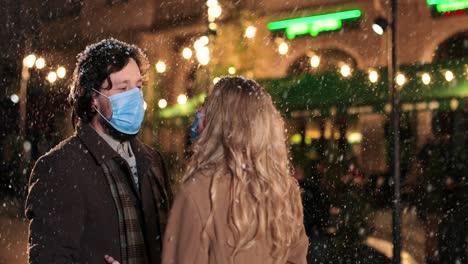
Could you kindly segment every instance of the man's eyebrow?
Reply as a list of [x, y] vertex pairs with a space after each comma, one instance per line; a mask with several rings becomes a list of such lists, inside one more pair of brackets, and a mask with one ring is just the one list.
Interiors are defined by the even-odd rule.
[[[126, 83], [127, 84], [131, 81], [127, 79], [128, 80], [115, 80], [114, 84], [115, 82], [115, 84], [119, 84]], [[141, 79], [140, 77], [137, 82], [138, 83], [143, 81], [142, 77]]]

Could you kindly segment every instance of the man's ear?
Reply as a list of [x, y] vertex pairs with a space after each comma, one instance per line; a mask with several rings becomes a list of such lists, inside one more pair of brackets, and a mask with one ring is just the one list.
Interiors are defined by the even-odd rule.
[[91, 100], [91, 111], [94, 112], [95, 112], [98, 107], [96, 106], [98, 106], [98, 102], [96, 94], [93, 94]]

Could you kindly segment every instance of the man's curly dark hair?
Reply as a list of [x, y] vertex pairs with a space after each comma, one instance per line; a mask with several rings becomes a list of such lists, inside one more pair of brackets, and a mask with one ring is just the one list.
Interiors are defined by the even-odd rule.
[[70, 93], [69, 97], [69, 101], [73, 109], [73, 115], [76, 116], [85, 123], [89, 123], [96, 113], [93, 111], [91, 103], [94, 89], [99, 90], [106, 79], [110, 85], [106, 89], [112, 89], [112, 83], [109, 77], [110, 75], [123, 69], [128, 63], [131, 58], [135, 60], [140, 70], [143, 80], [145, 80], [149, 64], [147, 57], [141, 49], [136, 46], [111, 38], [87, 46], [86, 49], [77, 56], [77, 63], [73, 75]]

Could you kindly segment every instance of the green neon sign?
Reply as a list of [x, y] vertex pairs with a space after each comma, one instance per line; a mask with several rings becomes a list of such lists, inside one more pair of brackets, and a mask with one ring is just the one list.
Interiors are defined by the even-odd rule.
[[430, 6], [436, 6], [436, 9], [439, 13], [446, 12], [461, 10], [466, 9], [468, 8], [468, 0], [427, 0], [427, 4]]
[[447, 3], [460, 2], [464, 0], [427, 0], [427, 4], [430, 5], [435, 5], [445, 3]]
[[460, 10], [468, 8], [468, 1], [462, 1], [464, 2], [460, 2], [444, 3], [438, 4], [436, 8], [438, 12], [447, 12]]
[[291, 19], [271, 22], [268, 25], [268, 29], [273, 31], [278, 30], [285, 30], [288, 39], [293, 39], [299, 35], [309, 34], [312, 36], [317, 36], [320, 32], [339, 30], [343, 25], [342, 20], [361, 18], [362, 14], [361, 10], [350, 10], [341, 12], [324, 14], [320, 15], [305, 17]]

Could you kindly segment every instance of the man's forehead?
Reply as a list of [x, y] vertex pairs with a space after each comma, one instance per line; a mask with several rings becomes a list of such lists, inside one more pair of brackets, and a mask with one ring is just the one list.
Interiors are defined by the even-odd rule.
[[123, 69], [117, 72], [113, 73], [109, 76], [113, 83], [120, 83], [134, 81], [138, 81], [142, 79], [142, 78], [139, 67], [138, 66], [132, 59]]

